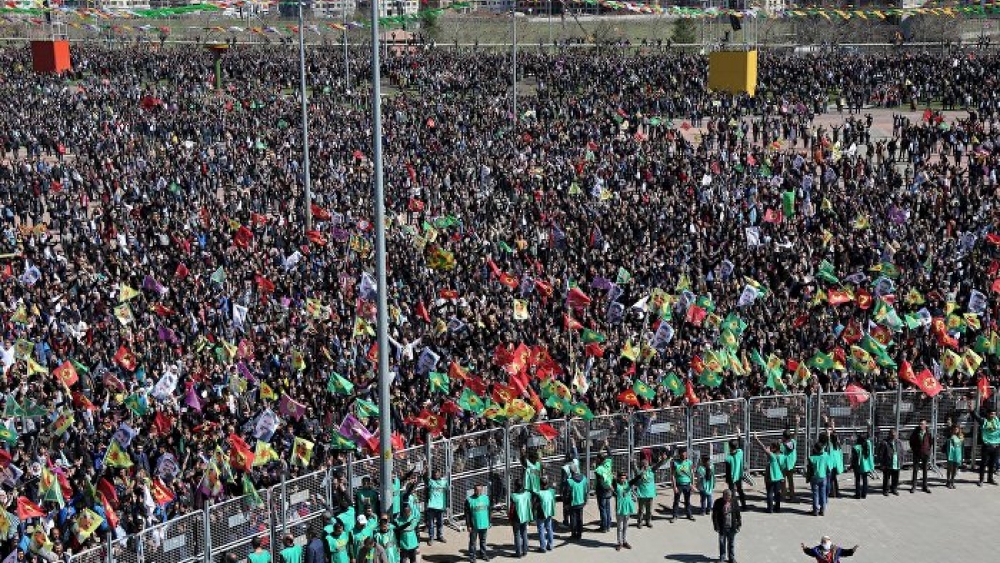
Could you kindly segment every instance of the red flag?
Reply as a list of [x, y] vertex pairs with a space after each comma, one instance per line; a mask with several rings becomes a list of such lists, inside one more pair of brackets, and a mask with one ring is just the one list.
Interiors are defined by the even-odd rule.
[[182, 280], [186, 278], [189, 274], [189, 270], [187, 266], [183, 263], [179, 263], [175, 271], [175, 277]]
[[75, 368], [69, 360], [65, 361], [52, 372], [55, 378], [59, 381], [68, 389], [79, 380], [78, 375]]
[[251, 223], [258, 225], [264, 225], [268, 223], [268, 218], [266, 215], [255, 213], [257, 212], [251, 212]]
[[331, 213], [327, 210], [315, 204], [311, 204], [310, 208], [313, 218], [319, 221], [329, 221], [332, 217]]
[[119, 500], [115, 486], [105, 478], [102, 477], [98, 482], [96, 489], [100, 493], [111, 503], [115, 505], [119, 505]]
[[256, 274], [255, 277], [255, 281], [261, 291], [265, 293], [273, 293], [276, 288], [275, 284], [262, 275]]
[[174, 500], [175, 496], [173, 492], [158, 478], [154, 478], [151, 483], [150, 490], [151, 495], [158, 506], [162, 506]]
[[459, 295], [458, 291], [451, 289], [443, 289], [439, 291], [439, 297], [442, 299], [453, 300], [458, 299]]
[[242, 248], [248, 248], [253, 238], [253, 232], [245, 226], [241, 225], [234, 234], [233, 241], [236, 246]]
[[535, 286], [543, 297], [548, 298], [552, 296], [554, 292], [552, 285], [544, 281], [535, 278], [534, 282]]
[[591, 304], [591, 298], [578, 288], [575, 287], [570, 289], [567, 297], [567, 301], [572, 308], [577, 309], [581, 309]]
[[425, 203], [419, 199], [411, 198], [408, 203], [408, 210], [412, 212], [418, 213], [423, 211], [425, 207]]
[[835, 290], [831, 289], [827, 294], [828, 298], [828, 304], [832, 306], [849, 302], [853, 299], [848, 291], [839, 290]]
[[443, 428], [444, 422], [439, 416], [424, 408], [417, 416], [412, 418], [411, 421], [415, 425], [425, 429], [433, 436], [441, 435], [440, 434]]
[[986, 235], [986, 239], [988, 243], [996, 246], [1000, 246], [1000, 234], [994, 233], [990, 233]]
[[415, 315], [426, 322], [426, 323], [430, 323], [430, 319], [429, 312], [421, 299], [416, 306], [415, 311]]
[[795, 318], [792, 324], [793, 328], [799, 328], [805, 325], [809, 320], [810, 316], [807, 314], [802, 314]]
[[924, 369], [921, 373], [917, 375], [917, 385], [928, 397], [934, 397], [944, 389], [929, 369]]
[[487, 386], [485, 382], [480, 378], [478, 376], [470, 375], [465, 382], [466, 386], [472, 391], [480, 396], [484, 396], [487, 390]]
[[700, 401], [696, 395], [693, 386], [692, 382], [689, 378], [686, 382], [685, 398], [689, 406], [697, 405]]
[[1000, 293], [1000, 278], [996, 278], [992, 283], [991, 288], [993, 292]]
[[128, 371], [134, 371], [137, 366], [137, 360], [134, 354], [123, 345], [121, 345], [113, 358], [114, 362]]
[[324, 246], [327, 244], [327, 240], [323, 233], [319, 231], [315, 230], [306, 230], [306, 236], [309, 241], [319, 246]]
[[919, 384], [918, 383], [916, 376], [911, 364], [907, 361], [903, 360], [900, 365], [898, 375], [899, 380], [915, 385]]
[[366, 358], [372, 363], [376, 363], [378, 360], [378, 343], [374, 342], [367, 353]]
[[468, 377], [468, 372], [458, 364], [456, 360], [452, 360], [449, 366], [448, 370], [448, 374], [449, 378], [456, 379], [462, 381], [466, 381]]
[[511, 289], [515, 289], [519, 286], [519, 282], [517, 278], [513, 275], [505, 272], [501, 272], [499, 276], [499, 281], [502, 285], [506, 286]]
[[856, 302], [857, 306], [863, 310], [866, 310], [870, 308], [873, 302], [871, 294], [867, 290], [859, 289], [856, 294]]
[[845, 393], [852, 408], [864, 403], [870, 399], [870, 395], [864, 388], [852, 383], [845, 388]]
[[590, 343], [585, 345], [584, 353], [586, 357], [592, 357], [603, 358], [604, 354], [604, 349], [597, 343]]
[[492, 397], [495, 402], [505, 405], [519, 396], [516, 389], [512, 387], [500, 384], [494, 384], [493, 386]]
[[567, 314], [563, 315], [564, 322], [564, 326], [565, 330], [579, 330], [583, 329], [583, 325], [578, 321], [574, 319]]
[[633, 389], [627, 389], [619, 394], [616, 399], [623, 404], [635, 407], [639, 407], [639, 401], [637, 395]]
[[497, 366], [503, 366], [514, 360], [514, 353], [504, 345], [500, 344], [494, 348], [493, 363]]
[[162, 317], [169, 316], [176, 314], [174, 310], [166, 306], [161, 303], [155, 303], [151, 308], [157, 315]]
[[540, 435], [544, 437], [549, 441], [554, 439], [559, 436], [559, 432], [548, 423], [539, 423], [535, 425], [535, 429]]
[[228, 438], [231, 447], [229, 461], [231, 467], [238, 469], [246, 473], [250, 473], [255, 458], [255, 454], [250, 448], [248, 444], [238, 435], [231, 433]]
[[706, 310], [696, 305], [689, 306], [686, 316], [686, 321], [699, 327], [708, 314]]
[[71, 397], [72, 395], [72, 400], [73, 406], [77, 408], [81, 408], [92, 411], [96, 411], [99, 410], [86, 396], [79, 392], [73, 391]]
[[494, 277], [500, 277], [503, 273], [499, 266], [491, 259], [487, 259], [487, 264], [491, 272]]
[[461, 407], [458, 406], [454, 401], [450, 400], [446, 400], [441, 404], [440, 411], [442, 414], [455, 415], [462, 411]]
[[167, 435], [172, 427], [173, 421], [171, 417], [162, 412], [157, 412], [154, 417], [154, 421], [153, 422], [154, 428], [159, 435]]
[[766, 209], [763, 220], [764, 222], [777, 224], [782, 222], [783, 218], [783, 212], [772, 209]]
[[105, 513], [105, 517], [108, 523], [113, 528], [118, 528], [119, 519], [116, 512], [111, 504], [102, 492], [98, 491], [97, 495], [98, 499], [101, 503]]
[[987, 401], [992, 394], [992, 390], [987, 376], [984, 374], [979, 376], [977, 383], [977, 388], [980, 394], [981, 402]]
[[10, 465], [12, 458], [10, 454], [4, 449], [0, 448], [0, 468], [6, 469]]
[[26, 497], [20, 495], [17, 499], [16, 513], [19, 519], [23, 521], [32, 518], [45, 516], [46, 514], [43, 508], [36, 504]]
[[391, 446], [394, 451], [399, 451], [405, 449], [405, 445], [406, 446], [404, 437], [400, 433], [394, 432], [390, 436]]
[[843, 339], [849, 344], [853, 344], [863, 338], [863, 336], [860, 325], [857, 321], [849, 321], [842, 334]]
[[705, 364], [703, 360], [700, 356], [696, 355], [690, 360], [690, 367], [698, 374], [702, 374], [705, 368]]

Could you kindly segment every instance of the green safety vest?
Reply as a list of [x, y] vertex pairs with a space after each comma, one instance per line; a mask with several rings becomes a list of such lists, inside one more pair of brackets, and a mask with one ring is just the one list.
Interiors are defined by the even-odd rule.
[[393, 477], [392, 509], [392, 515], [400, 514], [401, 488], [401, 483], [398, 477]]
[[656, 492], [655, 475], [651, 468], [642, 469], [640, 480], [637, 487], [637, 496], [641, 499], [650, 499], [656, 497]]
[[377, 501], [378, 497], [378, 491], [371, 489], [358, 489], [355, 494], [356, 502], [356, 509], [358, 513], [363, 513], [366, 504], [370, 505], [376, 513], [380, 508]]
[[982, 429], [982, 438], [984, 443], [990, 445], [1000, 445], [1000, 419], [993, 417], [995, 418], [988, 419], [983, 422]]
[[602, 479], [604, 485], [610, 488], [613, 483], [613, 461], [609, 458], [596, 467], [594, 473]]
[[294, 545], [280, 551], [280, 555], [282, 559], [283, 563], [302, 563], [302, 546]]
[[262, 551], [260, 552], [251, 552], [248, 556], [248, 560], [252, 563], [271, 563], [271, 553], [268, 551]]
[[375, 541], [382, 546], [385, 551], [389, 563], [398, 563], [400, 559], [400, 555], [397, 543], [395, 531], [390, 528], [387, 532], [376, 531], [374, 535]]
[[785, 458], [785, 464], [784, 468], [786, 471], [790, 471], [794, 469], [797, 462], [797, 455], [796, 442], [793, 440], [781, 443], [781, 452]]
[[861, 472], [866, 473], [873, 471], [875, 466], [874, 451], [873, 446], [870, 440], [866, 440], [866, 444], [868, 449], [868, 455], [863, 455], [862, 452], [863, 449], [861, 445], [854, 445], [855, 456], [857, 456], [859, 460], [859, 465]]
[[785, 456], [779, 453], [769, 453], [768, 470], [768, 480], [773, 483], [776, 482], [781, 482], [783, 478], [783, 472], [785, 465]]
[[365, 538], [370, 537], [372, 533], [368, 526], [366, 526], [360, 530], [351, 531], [351, 558], [356, 559], [363, 547]]
[[554, 516], [555, 510], [555, 491], [552, 489], [541, 489], [535, 493], [539, 498], [542, 515], [536, 515], [536, 518], [550, 518]]
[[628, 484], [614, 483], [614, 491], [616, 502], [616, 515], [629, 516], [635, 514], [636, 510], [635, 501], [631, 485]]
[[828, 466], [829, 458], [825, 453], [822, 454], [809, 456], [809, 459], [813, 466], [813, 475], [812, 482], [818, 482], [826, 479], [828, 472]]
[[411, 516], [409, 520], [397, 520], [395, 523], [396, 528], [399, 535], [398, 539], [399, 547], [408, 550], [416, 549], [419, 545], [419, 541], [417, 536], [416, 529], [420, 521], [419, 515], [415, 512], [411, 512]]
[[446, 506], [446, 496], [448, 485], [446, 479], [430, 479], [428, 482], [428, 495], [427, 508], [437, 510], [445, 510]]
[[532, 493], [525, 491], [518, 493], [513, 493], [511, 496], [511, 500], [519, 523], [530, 523], [533, 519], [531, 501], [533, 501], [531, 497]]
[[345, 530], [338, 537], [331, 534], [326, 536], [326, 540], [331, 557], [331, 563], [349, 563], [350, 559], [349, 547], [350, 541], [350, 535]]
[[964, 440], [956, 436], [950, 436], [948, 444], [947, 461], [953, 463], [961, 464], [963, 460], [963, 450]]
[[579, 482], [571, 478], [568, 482], [570, 493], [571, 506], [575, 507], [584, 505], [588, 494], [588, 481], [586, 477], [583, 477]]
[[697, 472], [700, 483], [700, 491], [706, 495], [710, 495], [714, 492], [715, 484], [715, 476], [714, 471], [704, 466], [699, 466]]
[[726, 461], [730, 466], [730, 473], [729, 477], [734, 483], [742, 479], [743, 473], [743, 452], [741, 449], [737, 449], [736, 451], [726, 456]]
[[468, 502], [471, 513], [473, 528], [477, 530], [484, 530], [490, 528], [490, 504], [489, 497], [484, 494], [477, 497], [469, 496]]
[[676, 484], [681, 485], [690, 485], [693, 477], [692, 472], [692, 463], [690, 459], [686, 459], [679, 463], [675, 461], [673, 462]]
[[540, 489], [541, 463], [542, 462], [534, 463], [529, 460], [525, 459], [524, 477], [523, 482], [525, 491], [534, 492]]

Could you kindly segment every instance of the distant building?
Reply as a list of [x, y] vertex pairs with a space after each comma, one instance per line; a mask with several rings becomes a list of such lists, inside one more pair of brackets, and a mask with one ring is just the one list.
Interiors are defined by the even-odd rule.
[[[415, 14], [420, 8], [418, 0], [377, 0], [379, 17], [388, 17], [400, 15]], [[364, 0], [357, 3], [358, 9], [363, 10], [367, 13], [371, 5], [370, 0]]]
[[320, 17], [338, 19], [342, 19], [345, 9], [347, 13], [347, 19], [352, 20], [358, 9], [358, 0], [314, 0], [313, 7], [313, 12], [315, 16]]

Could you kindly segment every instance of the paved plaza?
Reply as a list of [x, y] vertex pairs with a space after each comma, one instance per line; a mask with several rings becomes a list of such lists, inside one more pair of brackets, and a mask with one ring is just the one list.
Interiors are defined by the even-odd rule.
[[[845, 563], [933, 562], [937, 563], [997, 561], [997, 552], [992, 545], [1000, 531], [1000, 486], [976, 486], [977, 475], [970, 472], [961, 473], [956, 491], [943, 488], [943, 481], [932, 477], [931, 493], [909, 493], [909, 471], [904, 469], [899, 496], [882, 497], [880, 480], [872, 480], [869, 498], [860, 501], [853, 499], [853, 478], [845, 474], [839, 478], [848, 498], [832, 499], [825, 517], [812, 517], [805, 480], [797, 480], [798, 503], [784, 505], [782, 514], [768, 514], [764, 511], [763, 484], [748, 488], [748, 510], [743, 517], [743, 528], [737, 539], [737, 560], [741, 563], [778, 563], [811, 561], [800, 550], [799, 544], [815, 545], [823, 535], [830, 535], [835, 542], [845, 547], [861, 545], [856, 557], [845, 559]], [[608, 561], [705, 563], [718, 560], [717, 537], [713, 531], [710, 517], [697, 516], [694, 522], [681, 519], [672, 524], [668, 522], [673, 495], [661, 486], [662, 493], [654, 505], [654, 528], [629, 528], [629, 541], [634, 549], [615, 552], [615, 530], [602, 534], [596, 532], [597, 502], [590, 499], [585, 514], [586, 526], [582, 542], [569, 543], [567, 530], [556, 528], [556, 550], [547, 554], [532, 552], [523, 560], [587, 563]], [[423, 560], [438, 563], [466, 561], [467, 534], [449, 528], [446, 544], [421, 545]], [[492, 561], [513, 561], [513, 536], [505, 518], [497, 513], [489, 536]], [[538, 547], [533, 525], [528, 536], [532, 550]]]

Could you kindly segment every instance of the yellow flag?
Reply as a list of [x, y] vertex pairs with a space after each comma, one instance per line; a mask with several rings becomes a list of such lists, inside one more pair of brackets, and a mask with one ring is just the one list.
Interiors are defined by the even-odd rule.
[[77, 517], [75, 526], [80, 537], [86, 539], [98, 529], [104, 521], [102, 517], [87, 507]]
[[304, 467], [308, 467], [312, 456], [313, 455], [314, 443], [298, 437], [295, 437], [293, 444], [291, 455], [291, 464]]
[[261, 400], [268, 400], [272, 401], [278, 398], [276, 393], [267, 382], [262, 382], [260, 386], [260, 396]]
[[632, 344], [630, 340], [627, 340], [621, 352], [621, 356], [635, 363], [637, 360], [639, 352]]
[[119, 291], [119, 302], [125, 302], [130, 300], [138, 296], [139, 292], [135, 289], [127, 285], [121, 284]]
[[262, 466], [271, 461], [275, 461], [279, 459], [278, 455], [272, 447], [268, 443], [261, 440], [258, 440], [255, 447], [253, 466]]
[[35, 362], [30, 356], [26, 358], [28, 371], [28, 376], [32, 375], [36, 373], [49, 373], [48, 369]]
[[107, 449], [105, 456], [104, 464], [109, 467], [128, 468], [134, 465], [128, 454], [123, 451], [117, 441], [117, 440], [112, 439]]
[[292, 365], [295, 370], [299, 371], [303, 371], [306, 367], [306, 363], [304, 355], [301, 351], [297, 350], [293, 350], [292, 355]]
[[373, 336], [375, 335], [375, 331], [363, 318], [357, 317], [355, 321], [353, 333], [354, 336], [366, 335]]
[[529, 317], [528, 309], [528, 305], [527, 301], [519, 299], [514, 299], [513, 310], [513, 319], [518, 321], [527, 320]]

